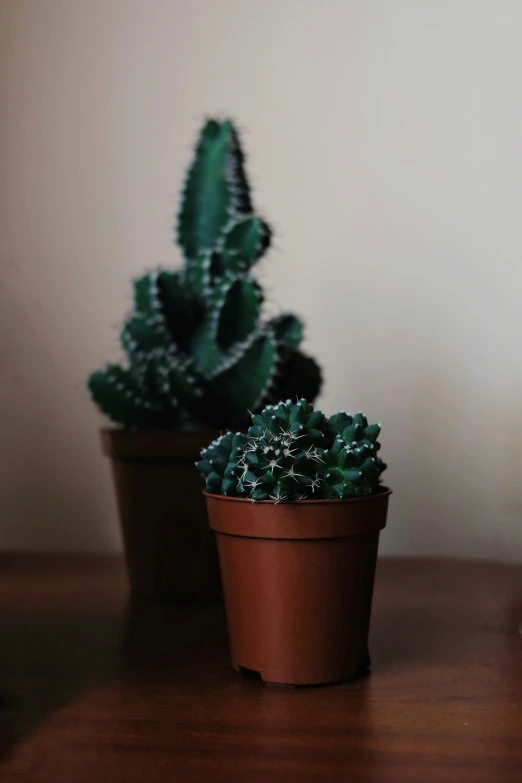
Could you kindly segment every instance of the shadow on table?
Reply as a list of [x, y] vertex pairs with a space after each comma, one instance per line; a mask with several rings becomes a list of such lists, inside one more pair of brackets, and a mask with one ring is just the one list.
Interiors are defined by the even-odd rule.
[[178, 670], [180, 662], [189, 667], [204, 662], [210, 665], [229, 665], [227, 636], [223, 606], [207, 605], [155, 603], [133, 597], [128, 602], [123, 615], [118, 647], [120, 659], [119, 672], [124, 678], [136, 673], [141, 679], [144, 668], [154, 676], [159, 672]]
[[37, 615], [3, 614], [0, 619], [0, 760], [8, 755], [15, 744], [37, 728], [55, 711], [83, 695], [96, 684], [109, 680], [131, 681], [136, 678], [141, 682], [157, 679], [168, 682], [204, 662], [210, 662], [209, 672], [212, 677], [213, 666], [229, 677], [230, 670], [223, 608], [219, 606], [203, 606], [163, 604], [130, 598], [124, 610], [97, 614], [46, 613]]
[[[413, 665], [418, 666], [446, 665], [457, 666], [466, 663], [473, 651], [477, 635], [482, 631], [477, 618], [465, 610], [458, 608], [448, 609], [443, 613], [432, 612], [423, 606], [413, 607], [392, 607], [386, 612], [375, 612], [370, 633], [370, 652], [375, 669], [388, 670], [396, 670]], [[460, 629], [460, 633], [455, 633], [455, 628]]]
[[117, 613], [100, 616], [57, 613], [35, 615], [1, 615], [0, 658], [0, 760], [9, 755], [14, 745], [35, 729], [53, 712], [82, 693], [91, 685], [113, 670], [122, 615]]

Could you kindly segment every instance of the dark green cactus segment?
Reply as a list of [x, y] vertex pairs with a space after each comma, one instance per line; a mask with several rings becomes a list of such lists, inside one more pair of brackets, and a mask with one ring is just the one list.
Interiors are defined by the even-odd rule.
[[353, 423], [343, 430], [342, 436], [347, 443], [360, 440], [363, 434], [363, 429], [359, 424]]
[[187, 349], [191, 333], [197, 328], [204, 318], [204, 309], [199, 300], [189, 294], [185, 286], [181, 273], [163, 272], [159, 273], [157, 283], [162, 313], [166, 328], [170, 335], [173, 342], [183, 351]]
[[377, 440], [381, 430], [380, 424], [369, 424], [366, 418], [362, 413], [358, 413], [353, 416], [342, 411], [330, 417], [329, 421], [335, 434], [340, 436], [348, 443], [355, 441], [365, 446], [370, 447], [376, 452], [380, 450], [380, 444]]
[[212, 290], [211, 272], [213, 255], [213, 251], [201, 251], [191, 263], [186, 265], [182, 271], [183, 279], [186, 286], [191, 295], [203, 300], [211, 294]]
[[373, 425], [367, 425], [364, 430], [364, 437], [366, 438], [375, 444], [377, 443], [377, 440], [381, 430], [380, 424], [375, 424]]
[[219, 345], [225, 351], [231, 349], [233, 345], [243, 342], [256, 329], [260, 316], [263, 299], [261, 288], [254, 279], [242, 278], [244, 279], [234, 279], [228, 288], [220, 310], [216, 338]]
[[[374, 445], [362, 438], [347, 441], [343, 436], [337, 436], [331, 448], [324, 453], [325, 467], [325, 480], [323, 488], [324, 498], [343, 498], [367, 495], [373, 492], [378, 483], [381, 470], [376, 457], [376, 451]], [[349, 425], [344, 432], [349, 429], [354, 425]]]
[[252, 211], [247, 181], [243, 168], [243, 157], [235, 130], [230, 121], [209, 120], [204, 126], [196, 149], [194, 162], [188, 172], [177, 227], [177, 239], [184, 252], [187, 259], [195, 259], [201, 251], [212, 249], [230, 218], [238, 214]]
[[[207, 490], [216, 493], [248, 498], [254, 501], [269, 500], [276, 502], [316, 498], [347, 498], [367, 495], [379, 491], [380, 476], [386, 466], [376, 455], [377, 445], [363, 434], [370, 426], [360, 413], [353, 417], [342, 412], [328, 419], [305, 400], [294, 403], [290, 400], [267, 406], [258, 414], [253, 414], [247, 436], [235, 441], [232, 449], [233, 434], [229, 433], [202, 453], [202, 460], [197, 464], [207, 482]], [[353, 426], [358, 428], [359, 439], [347, 442], [337, 429], [349, 430]]]
[[282, 314], [268, 321], [268, 326], [272, 329], [279, 343], [290, 349], [297, 349], [302, 341], [303, 335], [303, 325], [301, 320], [292, 314]]
[[231, 196], [225, 175], [229, 131], [226, 125], [210, 120], [203, 128], [196, 150], [195, 160], [187, 175], [182, 206], [179, 216], [177, 228], [177, 238], [188, 259], [197, 258], [199, 253], [213, 247], [228, 219], [232, 206]]
[[[136, 314], [127, 321], [122, 329], [121, 336], [122, 345], [127, 354], [130, 364], [130, 371], [118, 368], [123, 378], [127, 373], [139, 387], [134, 389], [136, 401], [154, 400], [154, 407], [159, 410], [164, 409], [166, 416], [156, 416], [157, 421], [168, 422], [172, 420], [171, 409], [179, 406], [193, 415], [198, 407], [202, 393], [199, 379], [191, 359], [176, 352], [169, 335], [162, 321], [156, 322], [141, 314]], [[115, 371], [113, 367], [111, 373], [114, 378]]]
[[294, 404], [290, 399], [285, 403], [281, 402], [276, 405], [267, 405], [260, 414], [252, 414], [252, 427], [248, 430], [249, 435], [256, 436], [255, 427], [274, 435], [278, 435], [283, 431], [287, 431], [301, 438], [305, 437], [308, 441], [303, 445], [315, 445], [317, 439], [327, 438], [330, 431], [329, 422], [322, 412], [314, 410], [313, 405], [302, 398]]
[[222, 494], [235, 496], [238, 482], [242, 471], [237, 467], [237, 463], [242, 453], [247, 437], [242, 433], [227, 433], [210, 444], [201, 454], [201, 460], [195, 464], [206, 478], [208, 491], [214, 491], [218, 494]]
[[214, 378], [216, 391], [229, 418], [236, 416], [246, 410], [253, 410], [259, 407], [268, 394], [276, 370], [277, 356], [277, 346], [272, 336], [262, 332], [254, 336], [247, 347], [240, 346], [238, 352], [238, 359], [234, 362], [234, 354], [229, 359], [230, 365]]
[[151, 324], [155, 324], [160, 331], [166, 331], [172, 341], [178, 345], [182, 350], [186, 350], [188, 338], [192, 332], [201, 322], [203, 318], [203, 308], [201, 304], [189, 291], [180, 272], [172, 272], [163, 271], [147, 274], [134, 281], [134, 295], [135, 307], [138, 314], [143, 316]]
[[271, 231], [267, 223], [254, 215], [249, 215], [230, 224], [224, 233], [222, 250], [224, 266], [228, 273], [246, 272], [266, 251], [270, 245]]
[[137, 314], [130, 317], [125, 323], [122, 328], [120, 336], [122, 346], [131, 361], [138, 361], [143, 359], [149, 354], [158, 350], [166, 349], [169, 345], [169, 339], [167, 334], [161, 323], [154, 322], [151, 318], [141, 314]]
[[344, 431], [346, 427], [350, 426], [353, 422], [353, 418], [349, 413], [348, 415], [345, 411], [341, 411], [337, 413], [332, 415], [329, 420], [332, 426], [335, 433], [340, 434]]
[[236, 216], [243, 214], [249, 214], [253, 212], [253, 207], [251, 199], [250, 188], [245, 170], [245, 157], [241, 145], [239, 136], [235, 127], [231, 121], [227, 120], [229, 135], [228, 157], [226, 163], [225, 174], [233, 200], [233, 210]]
[[194, 415], [198, 409], [202, 394], [198, 377], [190, 359], [181, 359], [174, 354], [165, 352], [150, 358], [150, 366], [154, 373], [155, 385], [162, 397], [171, 405], [177, 405]]
[[159, 409], [146, 395], [138, 382], [131, 372], [116, 365], [109, 365], [102, 370], [93, 372], [88, 379], [88, 387], [93, 400], [102, 412], [115, 423], [130, 429], [157, 428], [159, 420]]
[[213, 289], [206, 302], [207, 314], [206, 320], [193, 335], [191, 349], [198, 369], [209, 377], [213, 377], [221, 368], [227, 367], [240, 358], [245, 348], [244, 343], [258, 328], [263, 297], [259, 285], [252, 278], [222, 278], [220, 286]]
[[185, 263], [180, 271], [155, 270], [134, 280], [134, 311], [126, 320], [119, 335], [126, 357], [125, 366], [110, 371], [100, 370], [88, 384], [100, 409], [121, 426], [172, 428], [243, 426], [248, 422], [247, 408], [255, 413], [266, 403], [280, 398], [317, 397], [321, 383], [321, 373], [316, 363], [297, 349], [302, 337], [302, 323], [294, 316], [285, 314], [265, 323], [262, 312], [263, 296], [259, 284], [248, 275], [251, 267], [270, 246], [270, 227], [253, 211], [238, 134], [230, 121], [209, 120], [203, 127], [185, 183], [177, 229]]
[[192, 336], [191, 351], [197, 370], [209, 379], [217, 370], [223, 363], [223, 353], [215, 338], [215, 327], [207, 322]]
[[309, 400], [315, 400], [319, 394], [322, 386], [322, 375], [321, 370], [315, 360], [299, 350], [288, 349], [284, 346], [280, 346], [280, 363], [270, 396], [270, 400], [290, 399], [295, 400], [302, 396]]
[[149, 318], [155, 318], [161, 315], [161, 306], [157, 282], [158, 278], [158, 273], [153, 272], [142, 276], [134, 280], [133, 284], [134, 294], [134, 304], [137, 312]]
[[224, 259], [221, 251], [214, 249], [210, 255], [210, 284], [211, 288], [218, 286], [222, 283], [225, 276], [226, 269]]
[[227, 350], [234, 347], [232, 358], [237, 359], [242, 355], [239, 343], [255, 330], [258, 321], [261, 305], [261, 293], [255, 281], [232, 278], [222, 278], [220, 285], [212, 289], [205, 303], [207, 316], [205, 320], [192, 336], [191, 349], [198, 370], [208, 377], [213, 377], [224, 365]]

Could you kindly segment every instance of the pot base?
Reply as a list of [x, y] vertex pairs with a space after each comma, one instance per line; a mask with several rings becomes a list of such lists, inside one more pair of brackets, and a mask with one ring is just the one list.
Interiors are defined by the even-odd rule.
[[280, 682], [270, 678], [274, 677], [273, 673], [266, 676], [261, 672], [242, 666], [236, 662], [232, 662], [232, 669], [243, 678], [257, 680], [270, 687], [274, 687], [290, 689], [297, 688], [323, 687], [344, 684], [360, 677], [367, 676], [370, 672], [370, 661], [368, 656], [368, 661], [360, 665], [355, 672], [337, 677], [331, 680], [321, 680], [317, 682]]

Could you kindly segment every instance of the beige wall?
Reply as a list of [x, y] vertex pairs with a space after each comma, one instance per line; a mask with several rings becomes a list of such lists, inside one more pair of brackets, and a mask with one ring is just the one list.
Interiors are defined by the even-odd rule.
[[130, 304], [130, 277], [154, 265], [180, 263], [171, 241], [171, 226], [182, 175], [196, 131], [205, 113], [232, 114], [244, 130], [257, 204], [277, 230], [277, 240], [260, 273], [274, 303], [304, 314], [308, 324], [308, 348], [321, 358], [326, 372], [323, 409], [361, 409], [383, 424], [384, 457], [390, 462], [389, 481], [396, 491], [382, 551], [522, 559], [522, 173], [521, 2], [515, 0], [2, 0], [0, 4], [0, 109], [1, 397], [0, 545], [9, 548], [113, 548], [120, 546], [108, 468], [99, 452], [96, 429], [101, 421], [83, 390], [87, 371], [117, 355], [117, 325]]

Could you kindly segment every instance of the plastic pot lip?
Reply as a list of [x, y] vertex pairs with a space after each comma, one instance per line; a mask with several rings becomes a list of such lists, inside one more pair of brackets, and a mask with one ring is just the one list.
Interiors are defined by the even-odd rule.
[[229, 497], [205, 492], [210, 526], [217, 534], [252, 539], [281, 539], [289, 541], [335, 539], [376, 534], [385, 527], [390, 490], [384, 487], [382, 491], [367, 496], [345, 499], [317, 499], [288, 502], [262, 501], [252, 503], [251, 499]]
[[215, 437], [223, 434], [223, 430], [215, 428], [208, 427], [191, 430], [156, 428], [132, 429], [115, 425], [108, 425], [100, 428], [100, 433], [109, 437], [125, 437], [137, 440], [150, 438], [167, 439], [175, 438], [188, 440], [206, 437]]
[[240, 498], [211, 493], [203, 490], [204, 497], [219, 501], [252, 504], [256, 506], [282, 506], [289, 507], [319, 505], [342, 505], [368, 502], [385, 497], [389, 497], [393, 493], [392, 489], [383, 486], [381, 491], [376, 492], [369, 495], [343, 499], [310, 499], [294, 501], [277, 501], [271, 500], [253, 501], [248, 498]]

